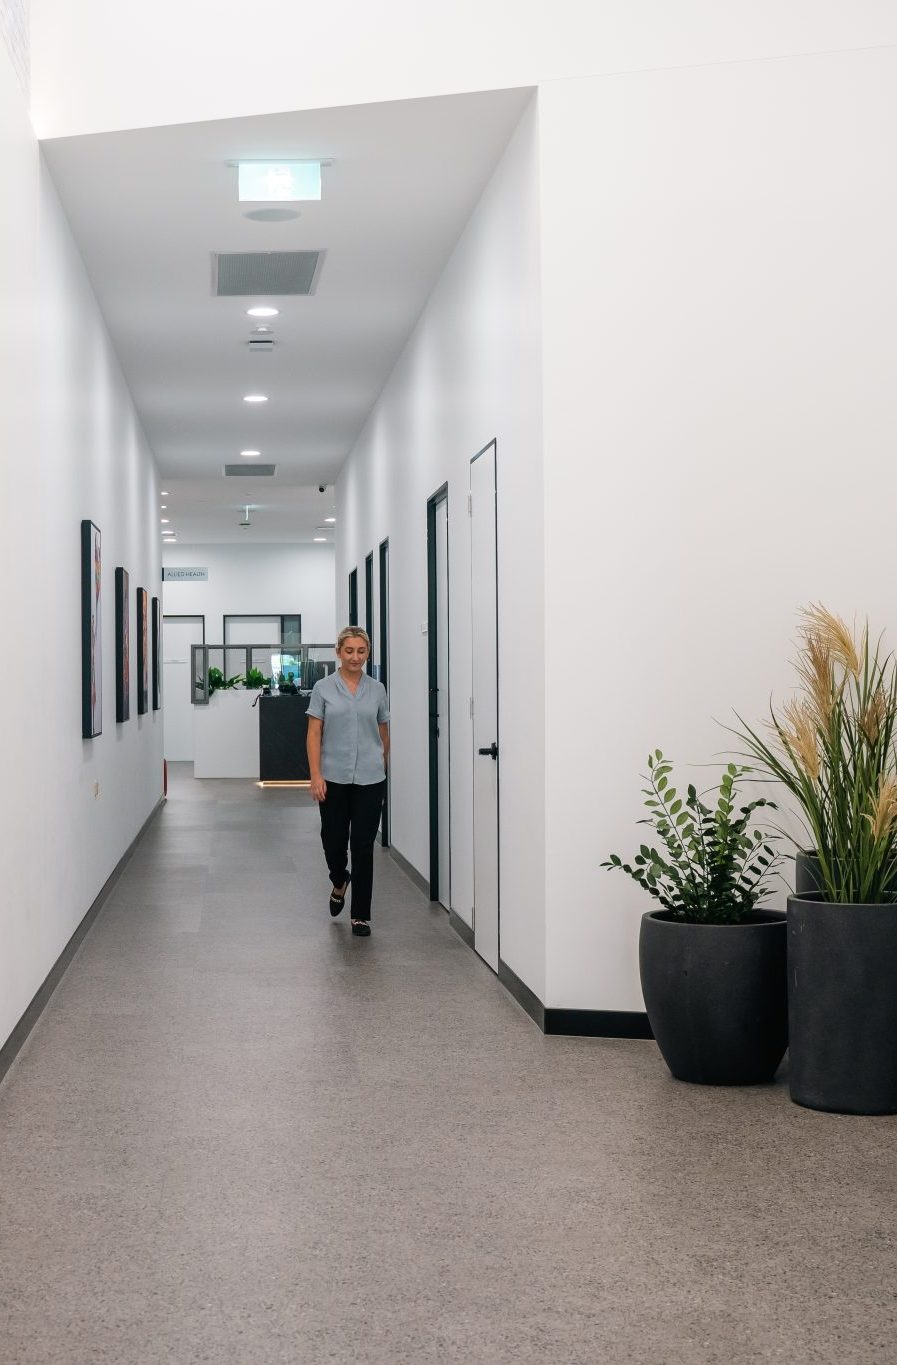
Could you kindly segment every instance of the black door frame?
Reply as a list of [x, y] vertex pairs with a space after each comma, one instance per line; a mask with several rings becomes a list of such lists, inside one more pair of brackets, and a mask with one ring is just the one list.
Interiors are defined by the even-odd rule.
[[356, 566], [349, 574], [349, 619], [348, 624], [352, 626], [358, 626], [358, 571]]
[[427, 501], [428, 667], [428, 692], [429, 824], [430, 847], [429, 870], [429, 895], [431, 901], [439, 901], [439, 775], [438, 752], [438, 671], [437, 643], [438, 597], [436, 545], [436, 507], [445, 500], [448, 514], [448, 483], [444, 483]]
[[[388, 610], [389, 588], [389, 541], [388, 537], [379, 544], [379, 636], [378, 659], [380, 670], [380, 680], [387, 689], [389, 684], [388, 673]], [[384, 847], [388, 847], [390, 842], [389, 813], [390, 778], [387, 768], [387, 784], [381, 824], [381, 842]]]
[[367, 664], [367, 673], [372, 675], [373, 669], [373, 563], [374, 557], [372, 550], [365, 558], [365, 628], [371, 643]]

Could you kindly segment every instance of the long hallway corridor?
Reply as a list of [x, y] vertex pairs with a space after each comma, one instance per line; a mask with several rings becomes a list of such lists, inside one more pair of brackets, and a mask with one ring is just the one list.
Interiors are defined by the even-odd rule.
[[384, 852], [377, 856], [373, 938], [352, 939], [346, 918], [330, 921], [316, 812], [306, 791], [261, 790], [249, 782], [193, 782], [189, 768], [174, 771], [169, 803], [155, 819], [0, 1092], [0, 1359], [6, 1365], [155, 1365], [159, 1362], [265, 1365], [283, 1362], [571, 1362], [891, 1361], [894, 1357], [895, 1122], [806, 1113], [789, 1103], [786, 1088], [711, 1091], [671, 1082], [651, 1043], [544, 1037]]

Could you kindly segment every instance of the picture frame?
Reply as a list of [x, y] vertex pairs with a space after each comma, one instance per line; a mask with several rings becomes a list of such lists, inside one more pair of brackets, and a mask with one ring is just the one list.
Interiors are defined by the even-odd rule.
[[152, 709], [156, 711], [160, 710], [162, 705], [162, 620], [161, 601], [158, 596], [152, 596]]
[[137, 587], [137, 616], [136, 620], [137, 638], [137, 709], [139, 715], [146, 714], [149, 708], [149, 668], [150, 664], [148, 602], [148, 594], [145, 588]]
[[129, 574], [123, 567], [117, 567], [115, 571], [116, 666], [116, 723], [123, 723], [129, 720], [130, 714], [130, 619]]
[[91, 520], [81, 520], [81, 620], [82, 642], [82, 738], [93, 738], [102, 734], [102, 576], [101, 531]]

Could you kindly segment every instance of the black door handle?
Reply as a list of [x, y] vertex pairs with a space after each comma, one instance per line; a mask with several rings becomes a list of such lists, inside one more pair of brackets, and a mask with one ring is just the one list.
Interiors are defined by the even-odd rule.
[[478, 749], [478, 754], [486, 756], [491, 756], [492, 760], [497, 760], [498, 754], [498, 747], [495, 741], [488, 747]]

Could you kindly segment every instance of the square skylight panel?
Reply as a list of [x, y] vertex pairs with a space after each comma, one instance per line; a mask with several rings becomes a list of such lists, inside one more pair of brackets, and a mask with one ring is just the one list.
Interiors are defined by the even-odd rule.
[[322, 196], [321, 163], [306, 162], [278, 162], [270, 163], [254, 162], [238, 163], [239, 202], [320, 201]]

